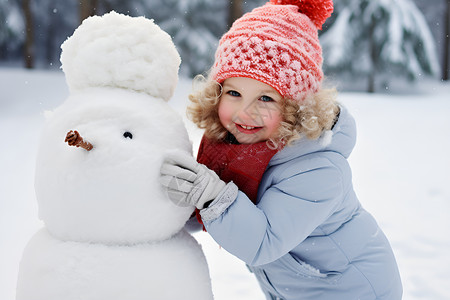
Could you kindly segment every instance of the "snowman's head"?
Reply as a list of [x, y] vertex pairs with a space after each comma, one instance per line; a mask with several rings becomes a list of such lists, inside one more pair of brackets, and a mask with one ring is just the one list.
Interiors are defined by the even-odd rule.
[[[192, 207], [178, 207], [170, 201], [159, 183], [159, 172], [163, 157], [167, 151], [176, 150], [190, 152], [191, 144], [181, 118], [162, 99], [152, 98], [145, 94], [121, 89], [105, 88], [93, 88], [84, 92], [71, 95], [67, 101], [49, 116], [41, 138], [37, 160], [35, 184], [40, 216], [52, 234], [64, 240], [86, 241], [125, 244], [166, 239], [181, 229], [193, 211]], [[81, 147], [71, 147], [64, 141], [69, 130], [76, 130], [85, 143], [89, 143], [92, 149], [89, 151]]]
[[102, 16], [88, 17], [62, 45], [61, 62], [71, 94], [92, 87], [118, 87], [146, 93], [154, 97], [169, 100], [173, 93], [178, 81], [178, 71], [181, 60], [170, 36], [151, 20], [141, 17], [131, 17], [113, 11]]
[[[101, 17], [96, 16], [86, 19], [62, 46], [61, 62], [71, 94], [47, 121], [41, 140], [36, 169], [36, 191], [40, 214], [51, 233], [63, 240], [85, 241], [126, 244], [166, 239], [180, 230], [193, 211], [192, 207], [178, 208], [168, 199], [159, 183], [159, 172], [164, 154], [173, 149], [190, 152], [191, 146], [182, 120], [165, 102], [170, 98], [177, 83], [180, 58], [170, 37], [150, 20], [142, 17], [135, 18], [112, 12]], [[71, 147], [64, 140], [76, 145], [81, 137], [88, 147]], [[78, 136], [66, 134], [70, 131], [77, 131]]]

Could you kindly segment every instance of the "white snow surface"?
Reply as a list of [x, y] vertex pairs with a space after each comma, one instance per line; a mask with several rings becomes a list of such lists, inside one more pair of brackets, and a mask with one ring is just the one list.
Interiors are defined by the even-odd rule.
[[[450, 228], [450, 157], [447, 152], [450, 147], [450, 84], [428, 84], [422, 89], [416, 89], [406, 94], [381, 94], [341, 93], [339, 99], [355, 117], [358, 128], [358, 139], [355, 149], [350, 158], [356, 191], [363, 206], [373, 214], [390, 240], [398, 262], [403, 283], [405, 300], [431, 299], [436, 300], [450, 299], [450, 290], [446, 287], [450, 281], [450, 236], [447, 232]], [[62, 71], [28, 71], [16, 69], [0, 68], [0, 134], [2, 141], [0, 166], [0, 300], [14, 300], [19, 265], [26, 243], [44, 225], [38, 218], [37, 202], [34, 189], [35, 162], [38, 149], [38, 143], [44, 124], [44, 111], [56, 108], [68, 97], [68, 91]], [[198, 232], [194, 236], [202, 246], [208, 261], [215, 299], [264, 299], [257, 283], [243, 263], [222, 249], [205, 232]], [[191, 84], [189, 79], [182, 78], [170, 103], [183, 117]], [[196, 151], [202, 133], [185, 119], [187, 129]], [[134, 274], [134, 278], [145, 280], [142, 273]]]

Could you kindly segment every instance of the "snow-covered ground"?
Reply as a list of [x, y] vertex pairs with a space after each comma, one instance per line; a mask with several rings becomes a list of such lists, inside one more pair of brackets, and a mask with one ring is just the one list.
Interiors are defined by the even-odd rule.
[[[439, 300], [450, 299], [450, 254], [450, 154], [450, 84], [435, 84], [404, 94], [383, 94], [341, 93], [340, 100], [354, 114], [358, 127], [358, 142], [350, 160], [353, 170], [355, 188], [363, 205], [374, 215], [390, 240], [397, 258], [404, 286], [404, 300]], [[34, 164], [39, 134], [44, 121], [43, 111], [54, 108], [66, 98], [68, 92], [63, 74], [58, 71], [26, 71], [18, 69], [0, 68], [0, 283], [0, 300], [14, 300], [17, 271], [22, 252], [29, 239], [42, 224], [37, 218], [37, 206], [34, 195]], [[216, 299], [264, 299], [256, 282], [243, 264], [218, 246], [206, 233], [201, 232], [194, 235], [202, 245], [208, 260]], [[190, 87], [190, 80], [181, 80], [171, 104], [184, 116], [184, 108]], [[187, 127], [196, 148], [202, 133], [187, 122]]]

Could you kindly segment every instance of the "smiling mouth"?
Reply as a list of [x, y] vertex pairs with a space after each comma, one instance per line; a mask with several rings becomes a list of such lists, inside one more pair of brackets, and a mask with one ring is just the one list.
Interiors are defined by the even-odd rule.
[[263, 128], [262, 126], [253, 126], [243, 125], [235, 123], [236, 127], [240, 132], [248, 134], [255, 133]]

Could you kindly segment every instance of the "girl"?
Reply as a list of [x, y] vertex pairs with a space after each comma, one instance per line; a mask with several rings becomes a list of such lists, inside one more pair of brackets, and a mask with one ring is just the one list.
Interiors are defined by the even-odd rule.
[[334, 90], [322, 89], [322, 58], [317, 31], [332, 13], [332, 1], [287, 1], [273, 0], [237, 20], [220, 41], [209, 77], [202, 90], [190, 96], [192, 103], [189, 112], [192, 120], [205, 131], [200, 147], [197, 160], [178, 153], [169, 154], [161, 169], [161, 182], [168, 191], [169, 198], [178, 205], [192, 205], [197, 208], [207, 231], [224, 248], [245, 262], [256, 277], [267, 299], [387, 299], [391, 300], [402, 299], [402, 286], [396, 262], [388, 241], [372, 216], [362, 208], [352, 187], [351, 172], [347, 159], [355, 143], [356, 132], [354, 120], [344, 107], [336, 103]]

